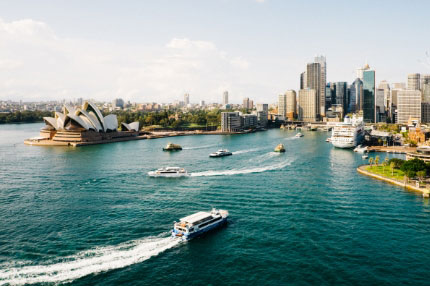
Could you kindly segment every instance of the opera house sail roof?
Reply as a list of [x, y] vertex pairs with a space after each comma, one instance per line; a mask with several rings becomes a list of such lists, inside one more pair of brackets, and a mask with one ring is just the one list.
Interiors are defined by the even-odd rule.
[[24, 142], [33, 145], [80, 145], [115, 142], [120, 141], [131, 140], [139, 134], [139, 122], [123, 123], [119, 126], [116, 114], [111, 114], [104, 116], [95, 104], [89, 101], [85, 101], [80, 107], [74, 107], [65, 103], [63, 108], [63, 112], [55, 112], [54, 117], [44, 117], [45, 127], [41, 129], [39, 139], [43, 138], [42, 144], [34, 144], [34, 140], [27, 140]]

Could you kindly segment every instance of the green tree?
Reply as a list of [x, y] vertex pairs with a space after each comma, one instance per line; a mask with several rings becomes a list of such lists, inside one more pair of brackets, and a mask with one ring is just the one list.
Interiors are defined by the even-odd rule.
[[419, 179], [420, 184], [424, 179], [426, 176], [426, 172], [425, 170], [422, 170], [417, 172], [416, 173], [417, 176]]
[[390, 163], [390, 168], [392, 172], [392, 176], [394, 176], [394, 169], [396, 168], [396, 164], [393, 162]]
[[376, 166], [378, 166], [378, 165], [380, 158], [379, 156], [376, 156], [374, 160]]
[[374, 161], [373, 157], [370, 157], [369, 160], [369, 164], [372, 169], [373, 160]]

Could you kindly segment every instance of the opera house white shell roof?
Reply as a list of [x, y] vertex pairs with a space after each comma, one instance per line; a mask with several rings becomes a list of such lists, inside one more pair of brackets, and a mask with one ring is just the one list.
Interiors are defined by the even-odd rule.
[[[63, 113], [55, 112], [55, 117], [44, 117], [45, 124], [51, 128], [58, 130], [92, 130], [98, 132], [105, 132], [116, 131], [118, 128], [118, 121], [115, 114], [110, 114], [104, 117], [96, 105], [86, 100], [79, 109], [66, 104], [63, 108]], [[129, 131], [139, 131], [139, 122], [132, 122], [134, 123], [127, 124], [123, 123], [122, 127]]]

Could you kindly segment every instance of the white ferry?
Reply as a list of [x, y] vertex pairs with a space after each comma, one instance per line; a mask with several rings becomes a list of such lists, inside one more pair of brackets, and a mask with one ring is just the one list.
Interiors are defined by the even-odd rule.
[[334, 147], [341, 148], [352, 148], [356, 146], [361, 143], [364, 138], [364, 128], [362, 120], [356, 119], [354, 115], [353, 119], [346, 116], [344, 122], [336, 124], [332, 131], [331, 142]]
[[172, 237], [178, 237], [185, 241], [193, 238], [209, 231], [213, 229], [221, 226], [226, 223], [228, 218], [229, 214], [227, 210], [218, 210], [214, 208], [209, 212], [205, 212], [201, 211], [196, 213], [180, 219], [180, 222], [175, 222], [172, 232]]
[[233, 155], [231, 154], [233, 153], [225, 149], [223, 150], [219, 150], [215, 152], [210, 154], [209, 157], [221, 157]]
[[180, 177], [189, 176], [188, 172], [183, 168], [177, 167], [167, 167], [163, 168], [160, 168], [154, 171], [152, 171], [148, 172], [148, 175], [152, 177]]

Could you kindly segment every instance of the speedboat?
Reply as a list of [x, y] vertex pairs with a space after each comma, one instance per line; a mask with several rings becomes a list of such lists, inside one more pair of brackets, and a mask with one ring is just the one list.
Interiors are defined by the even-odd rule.
[[177, 167], [167, 167], [163, 168], [160, 168], [154, 171], [147, 172], [150, 177], [179, 177], [190, 176], [187, 171], [183, 168]]
[[222, 149], [210, 154], [209, 157], [221, 157], [233, 155], [231, 154], [233, 153], [225, 149]]
[[171, 143], [168, 143], [166, 147], [163, 148], [163, 151], [173, 151], [182, 150], [182, 147], [180, 145]]
[[229, 215], [228, 210], [218, 210], [214, 208], [209, 212], [201, 211], [185, 217], [181, 218], [179, 222], [175, 222], [171, 233], [172, 237], [180, 238], [184, 241], [186, 241], [196, 237], [211, 230], [219, 227], [225, 224]]
[[279, 144], [275, 147], [274, 152], [278, 152], [282, 153], [286, 151], [284, 145], [281, 143]]
[[331, 137], [330, 137], [325, 140], [327, 142], [331, 142]]
[[367, 154], [363, 154], [365, 155], [362, 155], [362, 159], [368, 159], [368, 155]]
[[368, 148], [367, 146], [359, 145], [354, 149], [354, 152], [362, 153], [363, 154], [367, 152], [368, 152]]
[[303, 134], [299, 132], [300, 133], [298, 133], [294, 136], [299, 138], [305, 136]]

